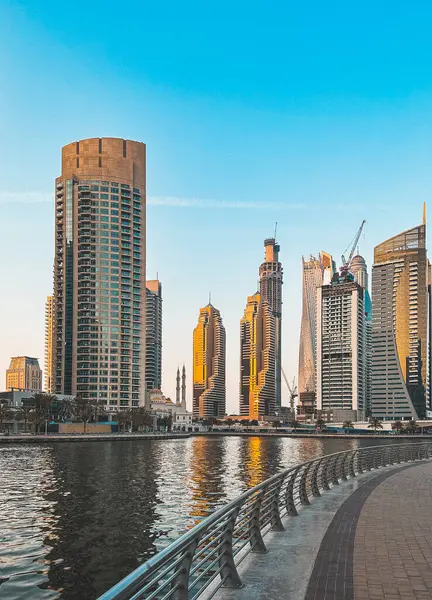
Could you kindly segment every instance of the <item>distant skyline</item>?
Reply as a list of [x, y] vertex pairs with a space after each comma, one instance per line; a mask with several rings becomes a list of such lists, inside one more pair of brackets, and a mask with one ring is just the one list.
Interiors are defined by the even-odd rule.
[[[3, 377], [12, 355], [37, 356], [42, 367], [44, 352], [44, 302], [51, 293], [54, 244], [54, 180], [60, 173], [60, 148], [73, 141], [94, 136], [124, 137], [146, 143], [148, 192], [147, 229], [147, 277], [154, 280], [158, 272], [164, 291], [163, 318], [163, 392], [174, 400], [177, 366], [186, 363], [188, 409], [192, 399], [192, 332], [209, 292], [223, 319], [227, 338], [227, 411], [237, 413], [239, 396], [239, 325], [247, 297], [255, 292], [264, 238], [272, 236], [276, 220], [284, 272], [282, 364], [289, 380], [297, 373], [301, 302], [301, 256], [325, 250], [333, 255], [337, 264], [364, 217], [368, 221], [359, 245], [371, 275], [373, 247], [391, 236], [421, 223], [422, 203], [432, 196], [430, 165], [432, 131], [431, 31], [432, 6], [427, 2], [399, 5], [368, 2], [355, 6], [340, 2], [295, 5], [276, 1], [271, 7], [245, 2], [203, 5], [199, 2], [152, 4], [127, 1], [121, 7], [76, 1], [73, 12], [65, 3], [7, 0], [0, 8], [0, 238], [2, 293], [0, 297], [0, 372]], [[288, 392], [282, 385], [282, 404], [288, 405]]]

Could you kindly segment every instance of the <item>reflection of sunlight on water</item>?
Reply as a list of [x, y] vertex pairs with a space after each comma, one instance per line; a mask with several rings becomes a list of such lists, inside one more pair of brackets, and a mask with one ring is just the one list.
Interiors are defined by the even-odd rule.
[[51, 446], [0, 446], [0, 596], [13, 600], [65, 598], [69, 600], [93, 600], [141, 563], [217, 508], [278, 471], [319, 456], [360, 446], [387, 443], [394, 440], [364, 440], [309, 438], [210, 436], [176, 440], [55, 444]]

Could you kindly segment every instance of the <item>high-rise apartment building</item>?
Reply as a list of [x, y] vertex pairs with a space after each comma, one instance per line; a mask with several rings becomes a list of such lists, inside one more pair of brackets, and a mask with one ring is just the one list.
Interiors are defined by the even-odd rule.
[[427, 366], [427, 387], [426, 402], [428, 410], [432, 410], [432, 266], [428, 258], [427, 261], [427, 279], [428, 301], [428, 343]]
[[148, 390], [153, 389], [161, 389], [162, 383], [162, 286], [159, 280], [150, 280], [146, 282], [146, 386]]
[[322, 285], [317, 291], [317, 410], [326, 412], [331, 411], [336, 421], [348, 419], [355, 420], [364, 418], [365, 402], [365, 370], [364, 347], [365, 342], [364, 291], [354, 280], [349, 272], [345, 278], [335, 274], [330, 285]]
[[205, 307], [200, 309], [198, 323], [194, 330], [193, 337], [193, 411], [194, 417], [208, 418], [213, 417], [224, 417], [226, 408], [226, 390], [225, 377], [226, 355], [226, 343], [225, 330], [220, 313], [213, 305], [209, 304]]
[[276, 337], [275, 316], [267, 303], [262, 301], [260, 294], [258, 292], [252, 296], [249, 296], [243, 317], [240, 322], [240, 415], [249, 415], [250, 419], [257, 419], [261, 416], [268, 415], [274, 415], [276, 408], [276, 388], [275, 367]]
[[372, 325], [372, 415], [380, 419], [420, 419], [425, 417], [426, 410], [427, 356], [427, 315], [428, 311], [426, 237], [426, 225], [425, 218], [423, 224], [403, 232], [383, 242], [375, 248], [372, 276], [372, 300], [373, 304]]
[[56, 181], [54, 292], [55, 314], [55, 338], [53, 376], [54, 392], [74, 395], [79, 394], [88, 399], [105, 401], [109, 408], [145, 405], [146, 293], [145, 263], [146, 149], [143, 143], [114, 138], [91, 138], [66, 145], [62, 150], [62, 172]]
[[302, 289], [302, 311], [299, 352], [298, 391], [300, 404], [315, 404], [316, 396], [316, 342], [317, 290], [324, 284], [330, 284], [331, 280], [336, 269], [331, 255], [323, 251], [317, 259], [311, 255], [308, 260], [302, 259], [303, 284]]
[[48, 393], [53, 392], [53, 383], [52, 379], [53, 373], [53, 357], [54, 335], [54, 307], [53, 296], [48, 296], [45, 305], [45, 362], [44, 366], [45, 390]]
[[368, 277], [366, 261], [362, 256], [357, 255], [352, 258], [349, 266], [349, 270], [352, 274], [356, 282], [363, 288], [364, 292], [365, 329], [364, 361], [365, 385], [365, 412], [366, 416], [370, 416], [371, 412], [372, 392], [372, 305], [370, 295], [368, 289]]
[[282, 295], [283, 273], [282, 265], [279, 261], [279, 256], [280, 246], [276, 242], [275, 238], [269, 238], [264, 240], [265, 252], [265, 258], [259, 269], [260, 287], [260, 295], [262, 302], [267, 303], [271, 310], [275, 319], [275, 354], [276, 410], [280, 409], [281, 403], [281, 361], [282, 327]]
[[34, 391], [42, 391], [42, 372], [37, 358], [25, 356], [19, 356], [17, 357], [12, 357], [9, 368], [6, 371], [6, 390], [10, 391], [13, 389], [22, 389]]

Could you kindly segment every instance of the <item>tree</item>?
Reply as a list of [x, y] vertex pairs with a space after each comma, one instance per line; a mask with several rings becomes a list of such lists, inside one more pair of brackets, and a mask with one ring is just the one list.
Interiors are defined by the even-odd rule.
[[316, 421], [315, 425], [317, 430], [320, 431], [324, 428], [325, 428], [326, 423], [325, 422], [322, 418], [318, 418]]
[[250, 426], [258, 426], [258, 420], [254, 419], [251, 419], [249, 423]]
[[41, 422], [42, 423], [47, 420], [50, 413], [50, 409], [51, 405], [56, 399], [55, 395], [37, 392], [31, 398], [31, 402], [33, 409], [32, 415], [32, 419], [35, 425], [35, 432], [40, 433]]
[[118, 432], [120, 433], [123, 425], [123, 432], [125, 432], [125, 430], [128, 424], [133, 422], [132, 419], [133, 419], [132, 412], [133, 411], [121, 409], [116, 411], [116, 417], [118, 425]]
[[279, 426], [280, 427], [281, 426], [281, 422], [278, 420], [272, 422], [272, 426], [277, 430]]
[[6, 401], [0, 401], [0, 431], [3, 431], [3, 421], [11, 419], [13, 414], [11, 409]]
[[75, 404], [76, 408], [75, 413], [78, 418], [83, 422], [84, 426], [84, 434], [86, 434], [87, 428], [87, 424], [90, 419], [93, 415], [94, 409], [93, 405], [89, 399], [78, 394], [75, 399]]
[[104, 415], [106, 412], [106, 401], [104, 400], [97, 400], [93, 402], [94, 412], [94, 419], [95, 423], [99, 423], [99, 417], [100, 415]]
[[353, 429], [354, 427], [354, 425], [352, 421], [348, 420], [343, 423], [343, 428], [348, 429]]
[[405, 430], [410, 434], [412, 434], [416, 433], [418, 429], [418, 425], [416, 420], [412, 419], [408, 421], [405, 426]]
[[225, 424], [228, 425], [229, 429], [231, 429], [231, 425], [235, 422], [230, 418], [228, 418], [225, 420]]
[[152, 424], [152, 420], [151, 413], [144, 407], [140, 407], [133, 410], [132, 413], [132, 429], [140, 430], [145, 427], [150, 427]]
[[301, 425], [299, 421], [295, 420], [294, 420], [291, 425], [294, 430], [298, 428]]
[[33, 410], [34, 410], [31, 406], [24, 404], [20, 410], [21, 413], [23, 417], [22, 419], [24, 422], [24, 432], [27, 433], [27, 425], [30, 420], [31, 422], [32, 416]]
[[76, 414], [77, 410], [76, 401], [72, 398], [66, 398], [61, 400], [58, 408], [58, 412], [57, 412], [59, 420], [65, 421], [72, 419]]
[[403, 429], [403, 424], [399, 419], [392, 424], [392, 430], [395, 430], [399, 435]]
[[368, 427], [369, 428], [374, 429], [374, 433], [376, 433], [376, 430], [379, 429], [383, 429], [383, 427], [382, 423], [379, 419], [375, 417], [371, 417], [370, 420]]

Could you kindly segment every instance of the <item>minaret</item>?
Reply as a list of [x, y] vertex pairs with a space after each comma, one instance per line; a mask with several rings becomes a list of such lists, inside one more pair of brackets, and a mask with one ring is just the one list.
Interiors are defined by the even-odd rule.
[[178, 367], [177, 371], [176, 382], [176, 405], [180, 406], [180, 370]]
[[185, 365], [183, 365], [182, 372], [182, 384], [181, 388], [182, 392], [181, 398], [182, 398], [181, 402], [181, 406], [185, 409], [186, 409], [186, 378]]

